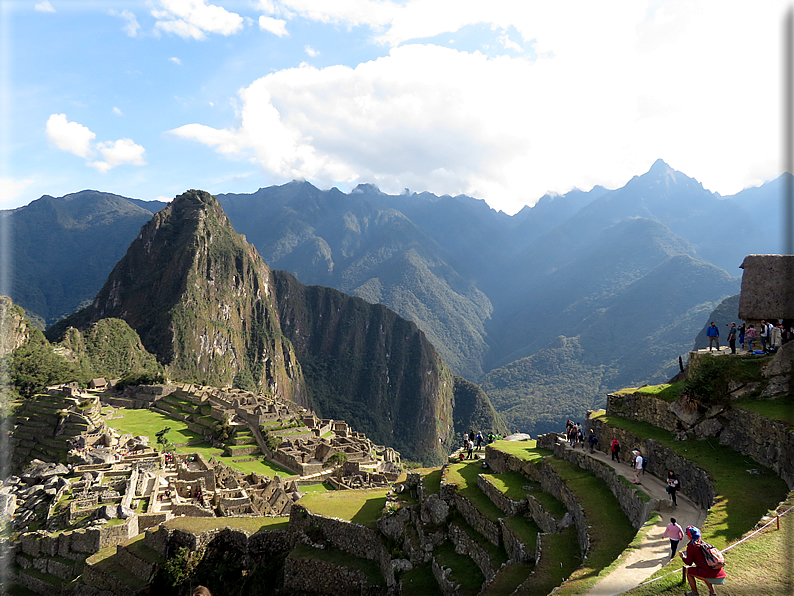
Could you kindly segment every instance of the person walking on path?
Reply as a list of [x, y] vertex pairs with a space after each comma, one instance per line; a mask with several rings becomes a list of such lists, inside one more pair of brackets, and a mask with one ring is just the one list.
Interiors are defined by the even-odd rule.
[[641, 484], [638, 478], [642, 472], [643, 468], [643, 458], [639, 451], [636, 449], [632, 451], [633, 456], [633, 472], [634, 470], [633, 479], [633, 483], [637, 484]]
[[674, 506], [677, 506], [676, 494], [680, 488], [680, 482], [675, 473], [672, 470], [668, 470], [667, 483], [666, 491], [671, 498]]
[[700, 579], [708, 586], [709, 594], [717, 594], [713, 585], [723, 585], [727, 576], [724, 568], [720, 568], [716, 569], [709, 566], [707, 562], [701, 546], [701, 532], [697, 527], [691, 526], [686, 527], [686, 534], [690, 540], [687, 545], [686, 552], [679, 553], [685, 565], [695, 565], [692, 567], [688, 567], [686, 572], [687, 578], [691, 591], [687, 592], [685, 596], [698, 596], [698, 592], [696, 580]]
[[675, 518], [670, 518], [670, 522], [667, 526], [662, 537], [668, 537], [670, 541], [671, 551], [670, 559], [672, 559], [675, 555], [677, 551], [679, 542], [684, 538], [684, 530], [677, 522]]
[[610, 449], [611, 455], [612, 460], [619, 462], [620, 446], [618, 439], [614, 438], [613, 437]]
[[735, 322], [732, 322], [728, 334], [728, 341], [732, 354], [736, 354], [736, 342], [738, 330]]
[[707, 329], [707, 336], [709, 339], [709, 351], [712, 351], [712, 345], [716, 344], [717, 349], [719, 352], [719, 330], [713, 320], [710, 325]]
[[590, 434], [588, 440], [589, 444], [590, 452], [592, 455], [594, 453], [595, 447], [598, 443], [598, 439], [594, 432], [594, 429], [590, 429]]

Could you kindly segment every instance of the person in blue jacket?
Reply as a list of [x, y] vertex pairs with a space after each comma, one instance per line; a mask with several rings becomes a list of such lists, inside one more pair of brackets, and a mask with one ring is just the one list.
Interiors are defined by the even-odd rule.
[[719, 330], [714, 321], [712, 321], [710, 325], [707, 329], [707, 335], [709, 339], [709, 351], [712, 351], [712, 344], [716, 343], [717, 350], [719, 351]]

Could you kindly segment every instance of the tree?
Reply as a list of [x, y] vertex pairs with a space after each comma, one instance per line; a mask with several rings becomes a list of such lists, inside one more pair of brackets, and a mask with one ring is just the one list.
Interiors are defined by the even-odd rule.
[[75, 365], [53, 351], [52, 346], [38, 329], [32, 328], [30, 338], [26, 343], [15, 350], [11, 356], [11, 381], [20, 394], [27, 397], [43, 391], [47, 386], [75, 381], [86, 382], [85, 373]]
[[164, 427], [163, 429], [155, 433], [156, 439], [158, 444], [162, 446], [162, 450], [166, 451], [169, 446], [171, 446], [169, 441], [166, 436], [171, 429], [170, 427]]

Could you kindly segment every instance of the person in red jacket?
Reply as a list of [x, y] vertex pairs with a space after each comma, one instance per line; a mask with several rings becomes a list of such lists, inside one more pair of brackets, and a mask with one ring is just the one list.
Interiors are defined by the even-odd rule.
[[685, 565], [695, 565], [687, 568], [687, 578], [691, 591], [687, 592], [685, 596], [698, 596], [696, 580], [701, 579], [707, 586], [709, 590], [709, 594], [716, 594], [714, 585], [723, 585], [727, 575], [724, 568], [716, 569], [709, 567], [700, 546], [701, 534], [700, 530], [693, 526], [686, 527], [686, 533], [690, 540], [687, 545], [686, 552], [679, 553]]

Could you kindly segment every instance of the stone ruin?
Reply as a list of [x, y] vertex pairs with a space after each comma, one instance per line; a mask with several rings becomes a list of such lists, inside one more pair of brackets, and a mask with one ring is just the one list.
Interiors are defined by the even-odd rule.
[[784, 255], [747, 255], [740, 267], [743, 271], [738, 317], [744, 321], [756, 323], [762, 320], [775, 319], [783, 319], [794, 320], [794, 256]]

